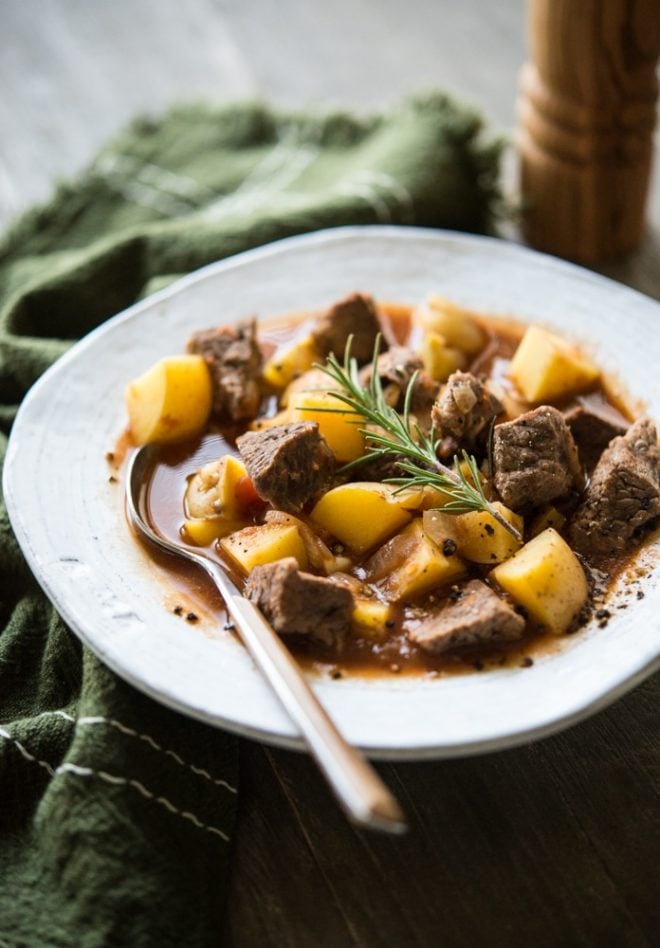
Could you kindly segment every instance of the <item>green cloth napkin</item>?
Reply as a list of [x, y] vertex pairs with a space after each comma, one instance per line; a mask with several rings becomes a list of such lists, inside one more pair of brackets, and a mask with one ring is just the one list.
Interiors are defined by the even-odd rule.
[[[0, 242], [0, 456], [19, 402], [35, 379], [76, 339], [145, 294], [204, 264], [277, 238], [340, 224], [400, 223], [474, 230], [489, 230], [496, 210], [499, 143], [481, 143], [479, 117], [437, 93], [409, 102], [389, 114], [360, 120], [344, 114], [305, 116], [279, 113], [257, 104], [217, 107], [202, 105], [177, 107], [161, 120], [139, 120], [101, 152], [79, 180], [61, 186], [50, 203], [23, 216]], [[216, 945], [227, 880], [237, 787], [237, 745], [232, 737], [166, 710], [119, 680], [78, 643], [38, 588], [22, 558], [2, 506], [0, 520], [0, 945], [150, 945]]]

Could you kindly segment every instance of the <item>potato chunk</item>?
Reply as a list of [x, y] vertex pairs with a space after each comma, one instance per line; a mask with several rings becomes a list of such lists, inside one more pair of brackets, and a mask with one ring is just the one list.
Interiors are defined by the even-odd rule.
[[220, 540], [220, 547], [246, 575], [256, 566], [267, 564], [288, 557], [295, 557], [300, 569], [307, 569], [308, 559], [304, 543], [298, 529], [293, 525], [266, 524], [261, 526], [251, 526], [225, 537]]
[[415, 311], [414, 316], [415, 322], [428, 332], [434, 332], [443, 337], [447, 345], [455, 348], [468, 355], [474, 355], [482, 349], [486, 341], [485, 333], [475, 320], [472, 312], [432, 293], [427, 298], [426, 303]]
[[599, 377], [599, 370], [580, 353], [577, 349], [566, 341], [537, 326], [530, 326], [525, 333], [511, 361], [509, 374], [528, 402], [541, 402], [548, 401], [579, 392], [590, 386]]
[[276, 413], [275, 415], [268, 417], [259, 417], [251, 421], [248, 425], [248, 430], [253, 431], [259, 431], [289, 423], [291, 419], [289, 411], [286, 409]]
[[368, 580], [376, 582], [383, 596], [389, 601], [409, 600], [427, 593], [440, 586], [454, 581], [465, 573], [464, 563], [455, 555], [445, 556], [441, 550], [426, 534], [420, 519], [416, 519], [373, 556], [366, 566]]
[[219, 539], [242, 529], [247, 524], [237, 520], [230, 520], [225, 517], [219, 516], [204, 518], [189, 518], [184, 521], [182, 535], [185, 541], [201, 547], [211, 546]]
[[525, 608], [531, 616], [555, 634], [561, 634], [567, 630], [587, 601], [588, 587], [584, 571], [574, 552], [553, 528], [549, 528], [526, 544], [511, 558], [494, 569], [490, 575], [514, 600]]
[[140, 445], [148, 443], [181, 440], [201, 433], [207, 424], [212, 404], [212, 385], [208, 367], [200, 355], [182, 355], [162, 359], [141, 376], [129, 383], [125, 391], [125, 398], [129, 419], [130, 432], [135, 442]]
[[396, 502], [393, 490], [386, 485], [369, 482], [358, 482], [342, 485], [331, 490], [322, 497], [311, 512], [310, 519], [358, 554], [365, 553], [388, 538], [411, 519], [411, 514]]
[[[454, 543], [459, 554], [472, 562], [483, 564], [493, 564], [502, 562], [514, 554], [522, 545], [522, 539], [518, 540], [488, 512], [474, 511], [454, 516], [444, 513], [440, 510], [431, 510], [424, 513], [424, 527], [428, 535], [442, 548], [444, 541], [449, 540]], [[522, 535], [524, 524], [523, 518], [499, 502], [494, 502], [493, 507]]]
[[208, 546], [220, 538], [240, 529], [245, 525], [241, 520], [244, 506], [240, 497], [240, 489], [247, 478], [247, 473], [243, 462], [230, 455], [226, 455], [217, 460], [205, 465], [190, 478], [184, 500], [184, 508], [186, 515], [183, 530], [184, 538], [200, 546]]
[[420, 352], [426, 372], [435, 380], [441, 382], [446, 382], [450, 375], [456, 371], [465, 369], [467, 365], [467, 358], [464, 352], [457, 348], [449, 346], [444, 336], [436, 332], [428, 331], [424, 336]]
[[367, 599], [355, 598], [352, 619], [353, 630], [356, 634], [375, 641], [381, 640], [387, 636], [388, 632], [387, 623], [391, 621], [392, 608], [390, 604], [381, 602], [376, 599]]
[[334, 454], [338, 462], [347, 463], [356, 459], [364, 454], [365, 448], [364, 437], [359, 428], [366, 423], [362, 415], [357, 415], [332, 394], [319, 391], [299, 392], [292, 400], [289, 407], [290, 421], [311, 421], [317, 423], [321, 434]]
[[231, 519], [238, 519], [240, 505], [237, 495], [237, 487], [240, 481], [248, 475], [243, 461], [231, 455], [225, 455], [216, 461], [210, 462], [198, 470], [188, 483], [184, 501], [184, 507], [188, 518], [207, 518], [221, 516]]
[[533, 519], [529, 525], [528, 531], [530, 539], [538, 535], [548, 528], [551, 527], [558, 531], [562, 529], [566, 522], [566, 518], [558, 509], [551, 505], [541, 510]]
[[282, 408], [286, 408], [292, 404], [293, 397], [302, 393], [311, 392], [326, 392], [340, 389], [339, 383], [334, 382], [321, 368], [312, 368], [291, 382], [280, 395], [280, 404]]
[[396, 489], [392, 496], [392, 502], [396, 503], [404, 509], [411, 511], [422, 511], [440, 508], [450, 502], [451, 498], [440, 491], [429, 486], [417, 487], [401, 489], [403, 490]]
[[266, 382], [276, 388], [282, 389], [311, 369], [315, 362], [322, 361], [311, 335], [296, 342], [288, 348], [278, 349], [266, 363], [262, 374]]
[[291, 514], [278, 510], [271, 510], [266, 515], [266, 523], [293, 526], [297, 528], [304, 545], [309, 567], [317, 572], [328, 575], [343, 569], [350, 568], [351, 562], [346, 557], [335, 556], [325, 543], [310, 526], [300, 519]]

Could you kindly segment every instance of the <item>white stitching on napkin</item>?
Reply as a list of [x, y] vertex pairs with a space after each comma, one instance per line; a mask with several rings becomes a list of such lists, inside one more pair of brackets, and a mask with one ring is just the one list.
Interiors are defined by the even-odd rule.
[[414, 203], [410, 191], [401, 183], [385, 172], [378, 172], [368, 169], [364, 169], [355, 175], [356, 180], [382, 187], [383, 189], [392, 194], [399, 204], [402, 212], [402, 223], [410, 224], [414, 224], [415, 215], [414, 212]]
[[44, 761], [37, 758], [26, 750], [26, 748], [15, 738], [1, 727], [0, 728], [0, 737], [4, 738], [15, 746], [24, 758], [29, 761], [34, 762], [44, 769], [53, 777], [56, 774], [51, 765]]
[[386, 224], [392, 222], [392, 215], [389, 207], [386, 201], [377, 191], [374, 186], [367, 182], [362, 182], [355, 179], [350, 179], [338, 184], [335, 190], [343, 196], [354, 197], [361, 199], [371, 206], [376, 215], [378, 222]]
[[143, 166], [137, 161], [129, 156], [115, 154], [102, 156], [95, 164], [95, 172], [103, 177], [106, 184], [118, 193], [134, 203], [156, 210], [164, 216], [177, 216], [183, 214], [189, 214], [197, 209], [203, 202], [193, 198], [190, 192], [184, 194], [181, 187], [172, 188], [172, 182], [162, 177], [157, 183], [153, 168], [157, 166]]
[[190, 822], [197, 827], [220, 837], [227, 842], [231, 841], [229, 836], [218, 828], [201, 822], [196, 815], [188, 811], [180, 810], [166, 798], [162, 796], [158, 796], [135, 779], [122, 777], [110, 774], [104, 771], [97, 771], [71, 763], [65, 763], [56, 768], [55, 775], [66, 774], [72, 774], [83, 777], [96, 777], [110, 785], [131, 787], [140, 793], [143, 797], [161, 805], [171, 812]]
[[147, 743], [154, 749], [172, 758], [179, 765], [189, 769], [195, 774], [202, 777], [215, 785], [224, 787], [231, 793], [236, 794], [238, 790], [223, 779], [213, 777], [209, 772], [184, 760], [173, 750], [163, 747], [148, 734], [141, 733], [129, 727], [114, 719], [108, 719], [102, 716], [87, 716], [76, 719], [64, 711], [57, 710], [50, 712], [43, 712], [46, 714], [59, 716], [75, 724], [86, 726], [105, 724], [112, 727], [129, 736], [135, 737]]
[[137, 178], [148, 185], [154, 187], [167, 194], [181, 197], [193, 204], [198, 205], [216, 197], [216, 193], [202, 183], [187, 175], [165, 169], [155, 164], [139, 160], [130, 155], [116, 152], [99, 156], [93, 168], [101, 174], [122, 174], [126, 179]]
[[277, 137], [275, 145], [259, 160], [232, 193], [223, 195], [204, 209], [202, 217], [213, 219], [253, 210], [265, 201], [270, 201], [301, 176], [304, 171], [316, 160], [320, 153], [320, 146], [302, 140], [300, 130], [293, 126], [284, 125], [276, 130]]
[[219, 836], [226, 842], [230, 841], [229, 836], [218, 828], [201, 822], [196, 815], [188, 811], [180, 810], [165, 797], [156, 795], [137, 780], [110, 774], [104, 771], [97, 771], [71, 763], [63, 763], [55, 769], [48, 763], [35, 757], [15, 738], [0, 726], [0, 736], [15, 746], [24, 758], [35, 763], [47, 771], [51, 777], [67, 774], [72, 774], [84, 777], [96, 777], [110, 785], [119, 786], [128, 786], [138, 791], [143, 797], [159, 804], [172, 813], [181, 817], [201, 829]]
[[370, 205], [374, 211], [379, 222], [388, 224], [392, 219], [392, 211], [387, 199], [393, 199], [400, 209], [402, 223], [414, 224], [414, 203], [411, 195], [407, 188], [390, 175], [382, 172], [376, 172], [369, 169], [361, 169], [352, 173], [345, 179], [339, 181], [335, 188], [339, 194], [360, 198]]

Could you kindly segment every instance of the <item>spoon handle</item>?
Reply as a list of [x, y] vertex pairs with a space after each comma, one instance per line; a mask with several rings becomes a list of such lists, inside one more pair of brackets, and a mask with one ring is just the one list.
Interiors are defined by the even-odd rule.
[[304, 737], [312, 754], [347, 815], [358, 825], [391, 833], [403, 833], [407, 828], [403, 812], [373, 768], [358, 751], [346, 742], [322, 707], [287, 648], [256, 607], [244, 597], [235, 594], [224, 598], [227, 608], [246, 647], [292, 719]]

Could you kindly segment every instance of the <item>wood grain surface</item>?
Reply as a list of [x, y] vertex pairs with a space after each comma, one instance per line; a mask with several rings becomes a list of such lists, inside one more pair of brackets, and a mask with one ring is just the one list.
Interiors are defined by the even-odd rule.
[[[225, 928], [217, 942], [232, 948], [342, 946], [611, 946], [657, 945], [659, 928], [660, 676], [655, 676], [609, 709], [558, 737], [495, 755], [446, 762], [379, 766], [411, 816], [412, 830], [405, 839], [387, 839], [355, 831], [339, 814], [313, 764], [302, 756], [243, 741], [240, 813]], [[345, 105], [361, 109], [387, 104], [416, 89], [438, 84], [481, 107], [496, 131], [513, 132], [518, 72], [525, 58], [523, 0], [460, 0], [334, 0], [330, 4], [303, 0], [185, 0], [0, 0], [0, 224], [49, 193], [54, 181], [81, 168], [103, 140], [137, 112], [157, 112], [173, 100], [204, 96], [226, 99], [259, 94], [289, 105]], [[657, 173], [649, 204], [650, 229], [639, 251], [603, 271], [660, 300], [660, 182]], [[515, 162], [510, 155], [505, 166], [507, 186], [515, 188]]]

